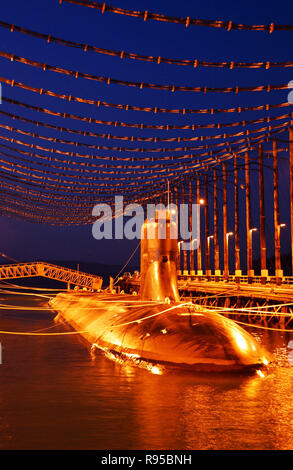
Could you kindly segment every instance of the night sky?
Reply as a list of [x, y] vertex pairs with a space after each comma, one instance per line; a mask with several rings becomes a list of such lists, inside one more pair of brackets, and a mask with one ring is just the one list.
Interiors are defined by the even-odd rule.
[[[140, 19], [108, 13], [102, 14], [95, 10], [65, 3], [59, 6], [59, 0], [13, 0], [1, 3], [0, 20], [62, 38], [110, 49], [175, 58], [223, 61], [292, 61], [292, 42], [293, 32], [275, 32], [231, 31], [193, 26], [188, 28], [182, 25], [151, 21], [144, 22]], [[53, 65], [94, 74], [129, 80], [156, 83], [175, 83], [179, 85], [222, 87], [285, 84], [293, 79], [293, 68], [231, 70], [200, 67], [196, 68], [144, 62], [117, 58], [60, 46], [0, 28], [1, 50]], [[147, 106], [202, 108], [262, 105], [268, 103], [274, 104], [286, 102], [288, 91], [229, 94], [177, 92], [142, 90], [116, 85], [108, 85], [87, 80], [70, 78], [53, 72], [38, 70], [32, 67], [0, 58], [0, 76], [38, 87], [79, 96], [119, 103]], [[25, 222], [2, 216], [0, 251], [20, 261], [45, 259], [52, 260], [76, 260], [123, 265], [139, 241], [96, 241], [92, 236], [92, 226], [74, 227], [53, 227]], [[113, 5], [122, 8], [163, 13], [175, 16], [232, 21], [249, 24], [293, 24], [293, 3], [289, 1], [220, 1], [128, 0], [113, 0]], [[84, 104], [71, 103], [3, 85], [2, 90], [3, 96], [63, 112], [82, 114], [105, 120], [131, 122], [183, 124], [238, 121], [242, 119], [255, 119], [266, 116], [266, 112], [253, 112], [229, 114], [176, 116], [99, 108]], [[141, 131], [98, 125], [92, 125], [46, 116], [2, 102], [1, 109], [33, 119], [73, 128], [126, 135], [163, 136], [192, 136], [192, 131]], [[288, 165], [280, 159], [280, 186], [281, 222], [289, 223]], [[272, 175], [266, 169], [266, 202], [269, 254], [272, 254]], [[38, 132], [33, 126], [0, 116], [2, 123], [34, 132]], [[282, 252], [289, 251], [289, 229], [282, 236]], [[291, 107], [268, 112], [272, 116], [293, 111]], [[256, 212], [259, 197], [254, 194], [253, 221], [257, 225]], [[84, 142], [106, 144], [101, 139], [85, 138]], [[229, 211], [229, 230], [233, 230], [233, 216]], [[54, 136], [54, 132], [42, 129], [45, 135]], [[12, 137], [10, 132], [1, 130], [0, 134]], [[30, 142], [29, 137], [21, 136], [21, 140]], [[236, 128], [229, 128], [228, 132], [236, 132]], [[67, 148], [59, 144], [58, 149]]]

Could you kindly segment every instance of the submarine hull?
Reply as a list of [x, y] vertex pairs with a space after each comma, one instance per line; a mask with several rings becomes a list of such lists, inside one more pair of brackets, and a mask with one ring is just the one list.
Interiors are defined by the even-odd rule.
[[155, 373], [161, 373], [162, 369], [176, 368], [197, 372], [220, 372], [251, 371], [262, 367], [270, 362], [268, 354], [252, 336], [231, 320], [219, 314], [205, 311], [198, 306], [190, 304], [142, 301], [137, 297], [127, 295], [71, 292], [58, 294], [50, 303], [51, 307], [58, 313], [57, 320], [65, 321], [82, 334], [92, 348], [101, 350], [108, 357], [119, 362], [132, 362], [136, 365], [145, 367]]

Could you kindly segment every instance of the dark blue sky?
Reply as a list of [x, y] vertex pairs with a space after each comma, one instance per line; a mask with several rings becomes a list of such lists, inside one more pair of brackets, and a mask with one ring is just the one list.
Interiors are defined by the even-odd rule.
[[[181, 25], [142, 20], [108, 13], [102, 14], [94, 10], [64, 3], [60, 6], [58, 0], [12, 0], [1, 5], [0, 20], [63, 38], [111, 49], [165, 57], [222, 61], [292, 61], [292, 32], [275, 32], [271, 35], [265, 32], [227, 31], [213, 28], [191, 27], [187, 29]], [[155, 64], [88, 53], [52, 44], [0, 28], [1, 50], [57, 66], [120, 79], [158, 83], [174, 83], [182, 85], [205, 85], [213, 87], [265, 85], [269, 84], [285, 84], [293, 79], [293, 68], [262, 70], [232, 70], [208, 68], [194, 68], [161, 64]], [[111, 102], [147, 106], [199, 108], [246, 106], [286, 102], [288, 91], [232, 94], [173, 93], [153, 90], [141, 90], [115, 85], [109, 86], [95, 82], [67, 77], [53, 72], [46, 72], [0, 58], [0, 76], [35, 86], [87, 98], [100, 99]], [[108, 263], [123, 264], [137, 244], [137, 241], [97, 241], [92, 238], [91, 226], [77, 227], [49, 227], [16, 220], [1, 216], [1, 251], [18, 260], [55, 259], [76, 260]], [[293, 23], [293, 5], [291, 1], [206, 1], [202, 2], [163, 0], [125, 1], [113, 0], [113, 5], [127, 9], [144, 10], [176, 16], [225, 20], [248, 24]], [[40, 96], [15, 88], [3, 86], [3, 96], [64, 112], [87, 115], [105, 120], [133, 122], [183, 124], [237, 121], [241, 119], [256, 119], [267, 115], [262, 112], [208, 116], [177, 116], [137, 112], [126, 112], [61, 101], [55, 98]], [[42, 120], [56, 125], [100, 132], [116, 132], [120, 135], [169, 136], [192, 136], [191, 132], [138, 131], [98, 125], [92, 126], [77, 122], [46, 116], [3, 103], [0, 109], [36, 120]], [[281, 219], [288, 223], [288, 169], [286, 164], [280, 163]], [[269, 223], [272, 215], [272, 188], [269, 172], [266, 181], [267, 211]], [[1, 122], [11, 126], [19, 125], [21, 129], [36, 132], [36, 128], [1, 116]], [[289, 248], [289, 232], [284, 234], [283, 248]], [[106, 144], [102, 140], [85, 138], [84, 142]], [[268, 225], [268, 242], [271, 249], [272, 225]], [[257, 207], [258, 197], [255, 192], [253, 210]], [[54, 136], [54, 132], [41, 130], [45, 135]], [[269, 115], [283, 114], [282, 110], [276, 110]], [[11, 137], [11, 133], [0, 130], [1, 134]], [[228, 222], [232, 229], [233, 216]], [[59, 144], [56, 148], [69, 149]], [[208, 131], [195, 133], [209, 135]], [[29, 143], [29, 137], [20, 138]], [[227, 131], [234, 132], [237, 128], [231, 128]], [[284, 114], [293, 109], [287, 107]], [[71, 141], [69, 133], [64, 137]]]

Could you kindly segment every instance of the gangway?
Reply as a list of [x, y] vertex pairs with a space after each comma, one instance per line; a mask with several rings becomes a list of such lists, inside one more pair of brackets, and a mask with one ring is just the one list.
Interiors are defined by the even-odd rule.
[[4, 265], [0, 266], [0, 280], [31, 277], [43, 277], [67, 283], [68, 288], [71, 284], [82, 288], [86, 288], [92, 290], [101, 290], [103, 279], [99, 276], [93, 275], [47, 263], [43, 262], [31, 262], [29, 263], [23, 263]]

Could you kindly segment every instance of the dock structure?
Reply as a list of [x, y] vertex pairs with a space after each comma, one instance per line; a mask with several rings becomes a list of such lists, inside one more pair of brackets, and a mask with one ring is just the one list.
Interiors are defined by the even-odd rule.
[[[189, 200], [199, 205], [200, 217], [201, 221], [197, 244], [191, 245], [192, 249], [183, 254], [185, 233], [192, 230], [192, 212], [189, 212], [189, 227], [179, 227], [181, 239], [178, 244], [182, 256], [178, 256], [178, 286], [181, 297], [211, 305], [215, 305], [223, 300], [223, 306], [229, 305], [233, 308], [249, 306], [255, 308], [272, 304], [281, 305], [282, 312], [286, 314], [289, 327], [293, 327], [293, 154], [293, 124], [291, 120], [285, 135], [280, 138], [273, 136], [264, 144], [248, 144], [246, 152], [241, 156], [231, 151], [231, 157], [223, 162], [216, 162], [213, 167], [206, 167], [204, 172], [199, 172], [181, 184], [175, 193], [178, 203], [186, 203], [186, 193]], [[139, 276], [121, 279], [121, 288], [126, 292], [139, 291]]]
[[93, 275], [47, 263], [41, 262], [33, 262], [31, 263], [23, 263], [4, 265], [0, 266], [0, 281], [18, 278], [37, 277], [45, 277], [54, 280], [66, 283], [68, 290], [71, 285], [92, 290], [101, 290], [103, 280], [100, 276]]
[[[253, 282], [248, 282], [248, 276], [229, 276], [228, 279], [223, 276], [193, 276], [192, 278], [185, 276], [179, 276], [178, 283], [178, 289], [182, 300], [186, 301], [190, 301], [204, 308], [213, 309], [218, 312], [235, 320], [243, 320], [249, 324], [257, 324], [275, 328], [293, 331], [293, 277], [285, 277], [281, 286], [276, 283], [276, 278], [272, 277], [265, 286], [261, 281], [261, 276], [254, 276]], [[127, 293], [139, 292], [140, 286], [140, 278], [137, 274], [133, 276], [129, 275], [119, 279], [119, 289]]]
[[[282, 285], [278, 285], [275, 277], [271, 277], [267, 284], [263, 285], [261, 281], [261, 276], [254, 276], [253, 282], [248, 282], [248, 276], [243, 276], [238, 278], [231, 276], [227, 279], [223, 276], [218, 277], [214, 276], [193, 276], [191, 277], [182, 275], [178, 277], [178, 288], [181, 296], [190, 297], [205, 294], [209, 296], [213, 293], [215, 296], [222, 295], [229, 297], [231, 293], [237, 297], [242, 297], [272, 300], [278, 300], [281, 302], [293, 302], [293, 276], [284, 277]], [[132, 291], [139, 292], [140, 284], [140, 280], [139, 276], [127, 276], [120, 279], [121, 288], [127, 292]]]
[[[199, 237], [199, 241], [188, 254], [184, 254], [184, 245], [181, 246], [181, 262], [178, 268], [178, 274], [186, 279], [216, 282], [221, 280], [252, 284], [259, 283], [293, 284], [289, 277], [293, 274], [293, 129], [292, 122], [288, 129], [288, 139], [273, 137], [269, 140], [269, 145], [259, 144], [255, 146], [250, 145], [242, 157], [234, 153], [231, 158], [212, 168], [207, 168], [180, 186], [179, 202], [184, 203], [188, 190], [189, 200], [200, 205], [201, 223]], [[182, 240], [187, 229], [183, 226], [180, 232]], [[192, 215], [190, 211], [188, 230], [192, 225]], [[286, 143], [281, 146], [279, 142]]]

